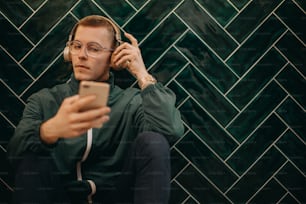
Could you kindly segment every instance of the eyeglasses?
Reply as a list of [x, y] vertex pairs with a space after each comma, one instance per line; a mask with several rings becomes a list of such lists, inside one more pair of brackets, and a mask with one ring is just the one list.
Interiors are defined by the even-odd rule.
[[[115, 50], [114, 49], [108, 48], [106, 48], [97, 43], [93, 42], [91, 42], [86, 44], [86, 48], [85, 51], [88, 56], [93, 57], [99, 57], [103, 51], [111, 52]], [[79, 41], [73, 40], [75, 41], [71, 41], [67, 42], [67, 46], [69, 46], [69, 50], [72, 55], [78, 55], [82, 49], [83, 48], [83, 44]]]

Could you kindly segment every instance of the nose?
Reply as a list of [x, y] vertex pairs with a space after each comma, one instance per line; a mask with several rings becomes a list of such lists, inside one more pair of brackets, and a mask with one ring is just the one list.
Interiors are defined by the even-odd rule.
[[87, 58], [88, 56], [87, 50], [86, 46], [82, 46], [81, 50], [79, 51], [78, 56], [80, 58]]

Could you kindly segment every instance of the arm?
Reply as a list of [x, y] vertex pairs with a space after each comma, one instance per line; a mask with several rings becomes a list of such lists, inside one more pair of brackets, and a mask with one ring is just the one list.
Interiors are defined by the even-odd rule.
[[114, 52], [112, 58], [115, 66], [125, 66], [130, 73], [137, 79], [139, 87], [142, 90], [141, 95], [141, 101], [139, 101], [140, 106], [135, 118], [137, 126], [139, 127], [139, 131], [156, 131], [166, 136], [169, 142], [182, 135], [184, 130], [179, 111], [175, 108], [175, 102], [176, 98], [173, 92], [169, 89], [156, 81], [148, 72], [145, 67], [137, 41], [131, 34], [125, 33], [125, 36], [129, 39], [131, 43], [126, 42], [120, 45]]
[[105, 107], [89, 110], [85, 112], [78, 111], [87, 103], [94, 100], [94, 96], [90, 96], [79, 99], [78, 95], [68, 97], [61, 103], [61, 101], [56, 101], [53, 95], [50, 92], [46, 91], [41, 92], [30, 97], [27, 103], [21, 120], [15, 130], [15, 132], [8, 146], [8, 157], [11, 161], [21, 156], [26, 152], [31, 152], [42, 155], [48, 153], [60, 138], [67, 138], [78, 137], [89, 129], [107, 121], [110, 110], [108, 107]]
[[165, 87], [160, 83], [149, 85], [143, 90], [141, 94], [142, 102], [142, 106], [140, 106], [135, 118], [136, 118], [136, 123], [140, 129], [140, 131], [153, 131], [158, 132], [164, 135], [168, 140], [171, 144], [181, 136], [182, 136], [184, 131], [184, 127], [182, 122], [180, 113], [175, 106], [176, 99], [175, 95], [169, 88]]
[[23, 112], [23, 115], [18, 125], [15, 130], [14, 134], [9, 143], [7, 149], [8, 159], [13, 162], [22, 156], [26, 152], [31, 152], [38, 153], [42, 155], [47, 154], [49, 150], [47, 146], [43, 145], [40, 140], [39, 134], [40, 130], [40, 126], [43, 121], [43, 117], [42, 104], [41, 106], [39, 95], [35, 94], [29, 98]]

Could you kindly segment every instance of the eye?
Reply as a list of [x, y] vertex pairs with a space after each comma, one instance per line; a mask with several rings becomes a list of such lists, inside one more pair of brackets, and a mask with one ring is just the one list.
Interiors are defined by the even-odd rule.
[[75, 50], [79, 50], [83, 47], [82, 46], [81, 44], [76, 42], [72, 42], [71, 44], [71, 48]]
[[88, 48], [88, 52], [95, 53], [97, 53], [101, 51], [101, 48], [93, 45], [89, 45], [91, 46], [88, 46], [87, 50]]

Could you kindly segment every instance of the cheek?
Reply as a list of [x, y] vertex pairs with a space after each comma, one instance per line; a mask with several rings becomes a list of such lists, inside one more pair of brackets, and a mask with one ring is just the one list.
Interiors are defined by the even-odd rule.
[[110, 67], [110, 55], [106, 55], [108, 56], [104, 56], [94, 62], [94, 66], [96, 67], [99, 67], [103, 69], [103, 70]]

